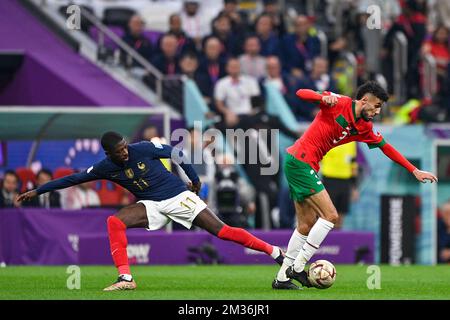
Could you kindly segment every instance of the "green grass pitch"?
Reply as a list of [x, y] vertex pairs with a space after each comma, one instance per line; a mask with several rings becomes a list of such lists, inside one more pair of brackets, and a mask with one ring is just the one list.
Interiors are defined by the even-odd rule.
[[381, 266], [381, 290], [368, 290], [367, 285], [368, 274], [366, 266], [336, 265], [337, 275], [335, 284], [330, 289], [322, 290], [312, 288], [294, 291], [276, 291], [271, 288], [271, 282], [277, 270], [277, 266], [222, 266], [137, 266], [131, 268], [139, 288], [134, 291], [112, 292], [102, 292], [103, 288], [115, 281], [116, 273], [114, 266], [81, 266], [81, 290], [69, 290], [66, 285], [69, 276], [66, 272], [67, 268], [63, 266], [48, 267], [30, 266], [10, 266], [0, 269], [0, 300], [18, 299], [22, 300], [39, 299], [167, 299], [173, 300], [186, 299], [253, 299], [257, 300], [296, 299], [365, 299], [450, 299], [450, 266], [403, 266], [399, 267]]

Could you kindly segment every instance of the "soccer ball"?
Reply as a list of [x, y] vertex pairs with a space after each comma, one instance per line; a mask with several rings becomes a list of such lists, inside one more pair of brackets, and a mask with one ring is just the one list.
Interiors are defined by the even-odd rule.
[[336, 270], [333, 264], [326, 260], [317, 260], [311, 264], [308, 273], [308, 277], [312, 285], [317, 288], [321, 289], [325, 289], [331, 287], [335, 281], [336, 277]]

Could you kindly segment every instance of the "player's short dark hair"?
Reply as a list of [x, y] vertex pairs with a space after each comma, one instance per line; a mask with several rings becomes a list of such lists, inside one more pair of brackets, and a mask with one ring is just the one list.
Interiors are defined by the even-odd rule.
[[369, 81], [361, 85], [357, 90], [356, 97], [357, 101], [363, 98], [365, 94], [369, 93], [373, 95], [383, 101], [386, 102], [388, 101], [389, 97], [385, 89], [379, 84], [375, 81]]
[[110, 131], [103, 134], [101, 139], [101, 143], [102, 147], [105, 151], [113, 151], [116, 145], [124, 139], [122, 135], [116, 132]]
[[52, 178], [53, 178], [53, 174], [52, 173], [49, 169], [43, 168], [36, 174], [36, 177], [38, 177], [42, 174], [45, 174], [51, 177]]

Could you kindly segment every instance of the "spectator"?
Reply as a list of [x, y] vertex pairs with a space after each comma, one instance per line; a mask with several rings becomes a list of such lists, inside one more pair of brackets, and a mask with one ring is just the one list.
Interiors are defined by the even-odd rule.
[[202, 72], [198, 70], [199, 65], [197, 57], [193, 54], [186, 54], [180, 59], [180, 63], [181, 73], [184, 74], [188, 78], [195, 82], [203, 97], [206, 103], [206, 104], [210, 105], [212, 103], [213, 91], [213, 86], [207, 74]]
[[224, 116], [225, 127], [235, 127], [239, 122], [239, 117], [243, 115], [248, 115], [252, 113], [252, 106], [251, 101], [252, 97], [261, 95], [259, 86], [257, 82], [254, 78], [247, 76], [241, 74], [240, 64], [239, 60], [235, 58], [230, 58], [227, 63], [227, 76], [218, 81], [215, 87], [215, 94], [214, 92], [217, 110]]
[[[146, 38], [143, 33], [144, 27], [144, 23], [139, 15], [133, 15], [130, 19], [128, 25], [128, 29], [125, 35], [121, 39], [134, 49], [147, 60], [151, 61], [154, 50], [153, 46], [149, 39]], [[137, 66], [138, 62], [133, 60], [133, 66]]]
[[[407, 64], [406, 82], [407, 94], [408, 99], [420, 97], [421, 93], [419, 82], [420, 84], [420, 79], [418, 67], [420, 58], [420, 49], [426, 34], [426, 17], [421, 11], [420, 13], [421, 7], [415, 0], [408, 0], [403, 3], [402, 13], [389, 30], [385, 37], [383, 47], [381, 54], [384, 61], [383, 65], [385, 69], [384, 72], [386, 76], [388, 83], [393, 84], [393, 59], [392, 55], [393, 49], [394, 37], [397, 32], [400, 32], [404, 34], [408, 41]], [[389, 91], [393, 91], [391, 87]]]
[[[328, 61], [321, 57], [316, 57], [313, 61], [313, 66], [310, 75], [303, 75], [300, 79], [298, 83], [298, 88], [302, 88], [309, 89], [317, 91], [330, 91], [335, 92], [336, 86], [334, 81], [328, 72]], [[319, 108], [312, 108], [310, 104], [300, 99], [296, 99], [297, 103], [295, 106], [295, 114], [299, 120], [303, 120], [312, 121], [317, 113]]]
[[[192, 52], [197, 52], [196, 45], [194, 41], [183, 31], [182, 26], [181, 18], [179, 14], [172, 14], [169, 18], [169, 31], [165, 34], [172, 34], [177, 38], [178, 42], [177, 51], [177, 55], [180, 56], [185, 53]], [[161, 41], [162, 37], [158, 41], [158, 52], [160, 52]]]
[[230, 20], [233, 32], [235, 33], [242, 32], [246, 32], [248, 28], [248, 21], [247, 16], [242, 13], [244, 12], [239, 11], [239, 0], [224, 0], [224, 6], [223, 10], [219, 12], [218, 16], [223, 15], [227, 16]]
[[[28, 202], [24, 202], [24, 206], [30, 207], [51, 208], [61, 208], [61, 196], [57, 191], [53, 191], [38, 196], [32, 199]], [[47, 169], [42, 169], [37, 173], [36, 180], [36, 187], [39, 187], [52, 180], [53, 176], [51, 171]]]
[[448, 1], [437, 0], [431, 1], [432, 0], [428, 1], [430, 8], [429, 12], [431, 16], [428, 17], [428, 19], [431, 24], [435, 24], [435, 29], [439, 24], [443, 24], [449, 31], [450, 29], [450, 2]]
[[260, 55], [260, 48], [261, 50], [259, 39], [257, 36], [249, 36], [245, 41], [244, 49], [244, 53], [239, 57], [239, 61], [241, 66], [241, 70], [242, 74], [253, 77], [258, 80], [263, 79], [266, 75], [266, 59]]
[[225, 66], [225, 62], [224, 53], [222, 45], [220, 41], [217, 37], [210, 37], [205, 41], [204, 46], [204, 53], [202, 57], [201, 57], [199, 70], [204, 73], [208, 75], [211, 85], [214, 86], [218, 80], [226, 75]]
[[271, 17], [274, 30], [276, 34], [280, 37], [284, 36], [285, 35], [287, 31], [284, 19], [284, 16], [280, 9], [278, 5], [278, 1], [276, 0], [263, 0], [263, 11], [257, 19], [262, 15], [267, 15]]
[[10, 170], [5, 171], [1, 189], [0, 190], [0, 208], [10, 208], [19, 207], [20, 203], [16, 201], [17, 195], [18, 197], [19, 178], [15, 172]]
[[178, 57], [177, 55], [178, 49], [178, 40], [176, 36], [172, 34], [165, 34], [161, 40], [161, 53], [153, 58], [153, 65], [158, 69], [165, 75], [174, 75], [180, 73]]
[[297, 139], [299, 134], [291, 130], [284, 125], [278, 117], [268, 115], [265, 111], [265, 102], [261, 95], [260, 88], [257, 81], [252, 77], [241, 75], [240, 68], [240, 64], [238, 59], [230, 58], [227, 64], [227, 70], [229, 75], [218, 82], [215, 89], [215, 96], [217, 109], [224, 117], [223, 121], [216, 126], [222, 131], [227, 128], [240, 128], [247, 130], [251, 128], [278, 129], [283, 133], [290, 137]]
[[77, 185], [70, 188], [71, 189], [67, 196], [65, 205], [65, 209], [70, 210], [76, 210], [86, 208], [95, 207], [99, 207], [101, 203], [98, 195], [96, 191], [91, 188], [91, 183], [87, 182], [82, 184]]
[[215, 18], [212, 23], [213, 27], [211, 28], [213, 29], [212, 33], [204, 39], [203, 44], [208, 39], [213, 36], [218, 38], [222, 44], [223, 48], [222, 52], [224, 53], [226, 57], [231, 56], [237, 56], [242, 53], [242, 42], [244, 34], [242, 33], [233, 33], [231, 25], [231, 19], [226, 15], [222, 14]]
[[320, 42], [316, 35], [310, 35], [311, 24], [308, 18], [304, 15], [300, 15], [296, 18], [295, 25], [295, 33], [284, 36], [282, 47], [283, 47], [283, 54], [284, 70], [299, 78], [305, 73], [309, 73], [312, 68], [312, 62], [314, 58], [320, 54]]
[[443, 25], [439, 25], [433, 34], [431, 40], [425, 42], [422, 48], [422, 54], [424, 55], [429, 54], [435, 58], [437, 69], [438, 87], [436, 97], [437, 102], [442, 110], [446, 110], [447, 116], [450, 119], [450, 81], [449, 77], [450, 63], [450, 51], [449, 30]]
[[284, 97], [289, 106], [291, 106], [292, 110], [295, 111], [294, 108], [299, 100], [295, 93], [299, 88], [296, 79], [291, 76], [287, 74], [282, 72], [281, 62], [277, 56], [271, 56], [267, 58], [267, 75], [263, 82], [264, 85], [270, 84], [277, 88]]
[[197, 50], [201, 48], [201, 42], [204, 37], [210, 33], [210, 22], [206, 20], [207, 15], [203, 14], [200, 9], [200, 0], [184, 0], [184, 4], [182, 13], [180, 14], [183, 29], [190, 38], [192, 38], [196, 45]]
[[159, 135], [157, 127], [154, 125], [150, 125], [146, 127], [145, 127], [142, 134], [142, 140], [151, 141], [154, 137], [159, 138]]
[[438, 261], [441, 263], [450, 263], [450, 200], [441, 207], [440, 213], [440, 217], [438, 219]]
[[272, 55], [280, 56], [280, 43], [279, 38], [273, 30], [273, 24], [271, 16], [267, 15], [268, 14], [263, 14], [256, 20], [255, 27], [256, 34], [260, 41], [261, 49], [260, 54], [266, 57]]
[[439, 77], [447, 77], [447, 73], [448, 65], [450, 62], [450, 47], [449, 36], [450, 38], [449, 30], [443, 25], [439, 25], [434, 32], [430, 40], [425, 41], [422, 47], [422, 55], [430, 54], [434, 57], [436, 61], [437, 70]]

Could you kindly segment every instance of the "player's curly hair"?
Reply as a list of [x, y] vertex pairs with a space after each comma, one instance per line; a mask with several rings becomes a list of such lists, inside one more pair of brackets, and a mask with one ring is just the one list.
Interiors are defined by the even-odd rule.
[[110, 131], [105, 133], [104, 133], [101, 138], [101, 142], [102, 148], [106, 151], [113, 151], [116, 145], [124, 139], [122, 135], [116, 132]]
[[356, 98], [357, 100], [361, 100], [364, 96], [365, 94], [370, 93], [384, 102], [388, 101], [389, 97], [385, 89], [379, 84], [375, 81], [368, 81], [362, 85], [357, 89]]

